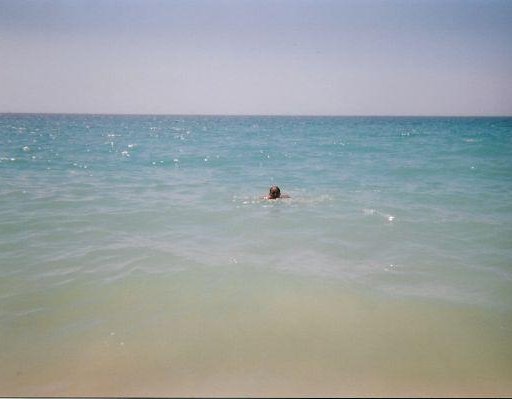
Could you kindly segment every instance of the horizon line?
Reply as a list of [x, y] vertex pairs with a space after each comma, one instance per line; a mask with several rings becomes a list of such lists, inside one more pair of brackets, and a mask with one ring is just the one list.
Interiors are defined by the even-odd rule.
[[0, 112], [0, 115], [42, 115], [97, 116], [159, 116], [192, 117], [341, 117], [354, 118], [358, 117], [379, 118], [384, 118], [388, 117], [393, 118], [407, 117], [414, 118], [511, 118], [512, 114], [508, 115], [496, 115], [490, 114], [480, 115], [458, 114], [441, 114], [437, 115], [431, 114], [427, 115], [409, 114], [390, 114], [386, 115], [378, 114], [236, 114], [194, 113], [111, 113], [73, 112]]

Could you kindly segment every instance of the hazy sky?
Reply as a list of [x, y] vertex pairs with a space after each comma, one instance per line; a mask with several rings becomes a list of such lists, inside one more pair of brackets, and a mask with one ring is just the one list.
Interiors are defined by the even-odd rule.
[[377, 115], [512, 115], [512, 1], [320, 1], [257, 1], [130, 1], [42, 1], [0, 0], [0, 112], [139, 113], [176, 114], [266, 114]]

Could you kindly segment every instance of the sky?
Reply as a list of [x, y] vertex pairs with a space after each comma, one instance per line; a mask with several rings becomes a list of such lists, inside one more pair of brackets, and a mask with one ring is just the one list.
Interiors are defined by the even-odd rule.
[[0, 0], [0, 112], [160, 114], [331, 115], [512, 115], [512, 1], [440, 0], [357, 0], [352, 1], [296, 0], [265, 1], [255, 0], [219, 1], [93, 0]]

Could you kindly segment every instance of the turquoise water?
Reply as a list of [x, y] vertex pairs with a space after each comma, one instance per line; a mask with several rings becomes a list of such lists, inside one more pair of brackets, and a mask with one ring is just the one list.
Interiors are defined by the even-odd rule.
[[[512, 394], [512, 151], [512, 118], [274, 117], [13, 115], [5, 114], [0, 116], [0, 333], [1, 345], [0, 394], [152, 395], [193, 394], [376, 394], [447, 393]], [[260, 199], [274, 183], [292, 198], [272, 202]]]

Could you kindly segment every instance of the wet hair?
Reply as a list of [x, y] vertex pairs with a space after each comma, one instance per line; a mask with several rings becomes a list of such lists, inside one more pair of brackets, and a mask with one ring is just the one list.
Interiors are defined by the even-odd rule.
[[279, 198], [281, 194], [278, 186], [271, 186], [269, 192], [269, 198], [271, 199], [275, 199]]

